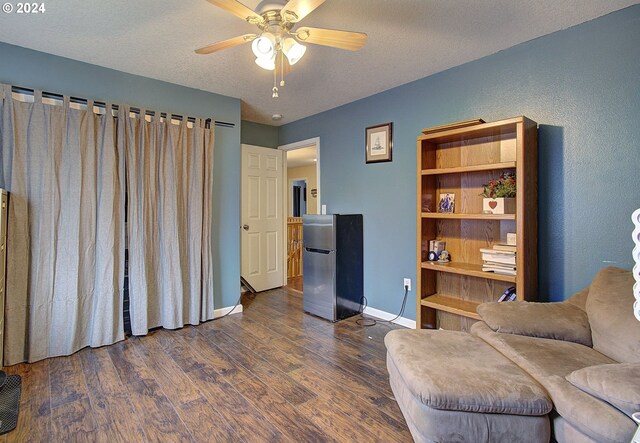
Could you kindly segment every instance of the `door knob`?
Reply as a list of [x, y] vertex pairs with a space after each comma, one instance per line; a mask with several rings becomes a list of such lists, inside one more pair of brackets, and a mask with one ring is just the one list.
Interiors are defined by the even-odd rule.
[[250, 230], [249, 229], [249, 225], [248, 224], [245, 224], [241, 227], [246, 231]]

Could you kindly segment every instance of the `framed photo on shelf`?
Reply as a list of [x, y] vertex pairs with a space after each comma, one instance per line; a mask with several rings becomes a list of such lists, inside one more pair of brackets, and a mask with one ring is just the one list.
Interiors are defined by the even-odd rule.
[[441, 193], [440, 196], [438, 206], [438, 212], [443, 213], [454, 213], [455, 201], [455, 193]]
[[366, 163], [388, 162], [392, 161], [392, 150], [393, 146], [392, 133], [393, 122], [367, 127], [365, 133], [365, 155]]

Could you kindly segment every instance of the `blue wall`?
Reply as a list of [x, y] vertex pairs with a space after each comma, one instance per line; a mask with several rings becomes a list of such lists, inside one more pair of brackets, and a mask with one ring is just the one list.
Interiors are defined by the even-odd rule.
[[278, 127], [242, 120], [241, 131], [241, 143], [245, 144], [273, 148], [277, 148], [279, 144], [278, 141]]
[[[365, 228], [365, 292], [370, 306], [393, 313], [398, 313], [403, 296], [402, 277], [409, 276], [415, 279], [416, 185], [416, 138], [422, 128], [475, 117], [490, 121], [524, 114], [539, 123], [539, 286], [542, 300], [562, 300], [588, 284], [599, 269], [610, 264], [631, 268], [631, 214], [640, 204], [640, 6], [634, 6], [590, 22], [519, 45], [489, 56], [367, 98], [281, 127], [278, 141], [283, 144], [318, 136], [321, 140], [321, 163], [322, 201], [331, 213], [363, 213]], [[390, 121], [394, 123], [394, 162], [366, 165], [364, 161], [364, 127]], [[415, 305], [410, 298], [406, 311], [406, 317], [415, 318]]]
[[98, 100], [105, 100], [153, 110], [204, 118], [210, 118], [235, 124], [234, 128], [215, 127], [214, 180], [214, 256], [215, 308], [233, 306], [238, 299], [240, 275], [239, 217], [240, 153], [240, 100], [191, 88], [129, 74], [48, 54], [6, 44], [0, 42], [0, 83], [3, 83]]

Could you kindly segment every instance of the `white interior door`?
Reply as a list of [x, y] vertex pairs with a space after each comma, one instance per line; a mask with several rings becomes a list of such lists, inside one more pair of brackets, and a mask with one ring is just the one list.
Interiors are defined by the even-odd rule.
[[282, 265], [283, 261], [283, 205], [282, 194], [283, 172], [283, 151], [242, 144], [241, 178], [241, 274], [255, 290], [259, 292], [284, 285]]

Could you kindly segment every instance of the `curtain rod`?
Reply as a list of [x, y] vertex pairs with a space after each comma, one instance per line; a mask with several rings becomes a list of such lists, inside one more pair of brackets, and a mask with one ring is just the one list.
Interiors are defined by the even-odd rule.
[[[12, 92], [29, 95], [33, 96], [34, 90], [27, 88], [12, 86]], [[44, 92], [43, 90], [42, 97], [47, 98], [61, 100], [63, 99], [63, 95], [54, 93]], [[235, 127], [234, 123], [219, 121], [214, 121], [215, 126], [229, 128]], [[70, 97], [70, 102], [87, 105], [87, 99], [75, 97]], [[101, 108], [106, 108], [106, 102], [94, 101], [94, 106]], [[134, 107], [130, 107], [130, 111], [136, 114], [140, 114], [140, 108]], [[181, 115], [175, 114], [170, 114], [173, 119], [174, 118], [181, 120], [185, 117]], [[156, 114], [156, 111], [148, 110], [147, 109], [146, 114], [152, 116]], [[166, 118], [169, 114], [164, 112], [160, 112], [159, 116]], [[210, 124], [213, 120], [210, 118], [204, 119], [206, 124]], [[187, 117], [187, 121], [195, 122], [195, 118], [191, 117]], [[117, 104], [113, 104], [113, 108], [117, 110], [120, 108]]]

